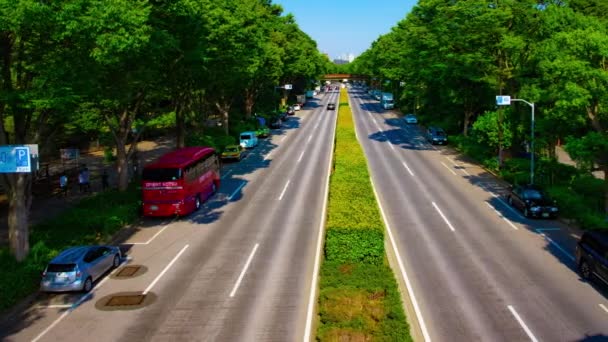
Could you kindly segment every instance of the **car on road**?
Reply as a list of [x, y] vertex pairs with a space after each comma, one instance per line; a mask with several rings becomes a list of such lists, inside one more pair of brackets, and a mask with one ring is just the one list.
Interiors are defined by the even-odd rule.
[[301, 105], [299, 104], [295, 104], [293, 107], [294, 111], [298, 111], [301, 110]]
[[432, 126], [427, 129], [427, 139], [432, 145], [439, 144], [445, 145], [448, 141], [448, 139], [447, 135], [443, 129], [438, 127], [432, 127]]
[[576, 262], [579, 273], [584, 280], [592, 280], [592, 278], [596, 278], [608, 285], [608, 232], [604, 231], [585, 231], [576, 246]]
[[255, 132], [251, 131], [246, 131], [248, 132], [242, 132], [239, 137], [240, 141], [239, 140], [239, 145], [246, 149], [256, 147], [258, 144], [258, 139]]
[[295, 115], [295, 111], [294, 106], [289, 106], [286, 111], [287, 115]]
[[244, 152], [244, 148], [238, 145], [227, 145], [224, 150], [221, 154], [221, 158], [225, 160], [231, 159], [232, 160], [241, 160], [243, 156]]
[[48, 292], [82, 291], [89, 292], [93, 287], [94, 282], [99, 279], [108, 271], [119, 266], [122, 259], [121, 253], [119, 248], [114, 246], [79, 246], [77, 247], [72, 247], [63, 251], [49, 262], [42, 274], [40, 286], [41, 291]]
[[335, 110], [335, 103], [328, 103], [327, 106], [327, 110]]
[[525, 217], [544, 218], [557, 218], [559, 211], [555, 201], [551, 200], [541, 187], [536, 185], [516, 185], [510, 189], [507, 200], [510, 205], [522, 211]]
[[404, 119], [407, 124], [416, 124], [418, 123], [416, 115], [412, 114], [409, 114], [405, 115]]
[[281, 128], [282, 124], [282, 121], [280, 117], [278, 116], [277, 116], [269, 119], [269, 124], [268, 122], [269, 127], [273, 129], [277, 129]]

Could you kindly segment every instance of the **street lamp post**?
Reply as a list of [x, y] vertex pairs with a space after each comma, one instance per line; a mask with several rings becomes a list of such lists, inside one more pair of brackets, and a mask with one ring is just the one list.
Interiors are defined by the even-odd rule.
[[530, 153], [530, 184], [534, 184], [534, 144], [535, 136], [534, 132], [535, 128], [535, 104], [522, 99], [511, 99], [510, 96], [496, 96], [496, 101], [497, 105], [510, 105], [510, 102], [515, 101], [523, 102], [531, 107], [531, 130]]

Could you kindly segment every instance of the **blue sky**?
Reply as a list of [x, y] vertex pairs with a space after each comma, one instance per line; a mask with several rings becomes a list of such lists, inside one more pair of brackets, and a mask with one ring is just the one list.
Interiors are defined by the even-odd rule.
[[273, 3], [280, 4], [284, 9], [284, 13], [292, 13], [295, 17], [300, 29], [309, 35], [317, 44], [320, 51], [328, 54], [332, 60], [353, 52], [356, 56], [368, 49], [373, 41], [381, 35], [388, 33], [390, 29], [406, 16], [418, 0], [273, 0]]

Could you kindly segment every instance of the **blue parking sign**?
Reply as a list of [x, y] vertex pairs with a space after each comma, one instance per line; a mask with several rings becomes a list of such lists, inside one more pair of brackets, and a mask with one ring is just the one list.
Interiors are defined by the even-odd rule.
[[31, 172], [30, 150], [28, 146], [19, 145], [21, 146], [0, 146], [0, 173], [27, 173]]

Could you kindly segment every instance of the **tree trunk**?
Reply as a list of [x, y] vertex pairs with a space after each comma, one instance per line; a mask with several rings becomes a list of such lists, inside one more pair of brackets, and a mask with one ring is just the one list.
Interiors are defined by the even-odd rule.
[[468, 134], [469, 126], [471, 122], [471, 118], [473, 117], [474, 113], [470, 111], [466, 110], [465, 109], [464, 118], [463, 136], [468, 136]]
[[11, 191], [7, 191], [9, 196], [9, 208], [8, 215], [9, 237], [10, 249], [17, 261], [23, 261], [27, 256], [29, 252], [29, 210], [31, 203], [31, 174], [20, 173], [13, 176], [14, 183]]
[[256, 95], [254, 90], [249, 89], [245, 89], [245, 117], [246, 119], [250, 119], [252, 115], [252, 109], [255, 103], [255, 99]]
[[116, 141], [117, 147], [117, 157], [116, 164], [118, 176], [118, 187], [119, 191], [125, 191], [128, 187], [129, 180], [128, 159], [128, 153], [126, 153], [126, 148], [123, 142]]
[[181, 103], [176, 106], [176, 146], [177, 148], [181, 148], [185, 146], [185, 121], [183, 109], [184, 108], [182, 104]]

